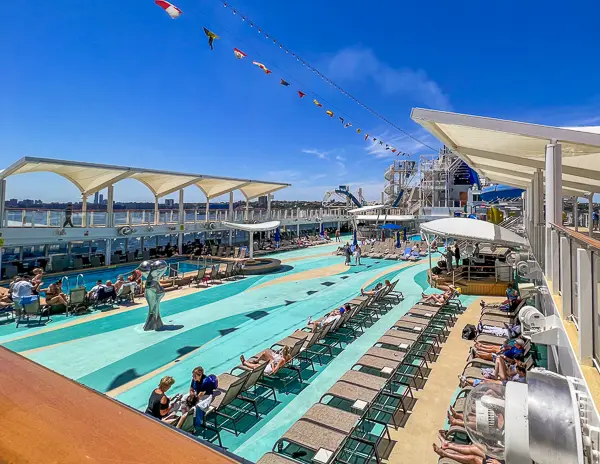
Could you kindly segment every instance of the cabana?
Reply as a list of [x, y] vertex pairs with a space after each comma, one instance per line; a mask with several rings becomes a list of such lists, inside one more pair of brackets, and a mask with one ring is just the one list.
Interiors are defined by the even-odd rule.
[[[438, 237], [460, 239], [479, 243], [490, 244], [492, 248], [499, 247], [517, 248], [524, 247], [529, 247], [526, 239], [512, 231], [492, 223], [487, 222], [474, 219], [462, 218], [445, 218], [421, 224], [420, 228], [428, 244], [429, 253], [430, 275], [432, 267], [431, 252], [431, 244], [430, 235]], [[483, 294], [492, 294], [488, 288]], [[470, 265], [468, 282], [471, 282]], [[496, 286], [497, 282], [493, 282], [492, 289]], [[453, 283], [455, 283], [455, 273], [453, 273]], [[477, 288], [475, 291], [481, 292], [482, 288]], [[463, 293], [473, 293], [470, 290]]]
[[249, 258], [253, 260], [253, 238], [254, 232], [259, 232], [268, 231], [276, 229], [280, 226], [281, 222], [279, 221], [272, 221], [263, 223], [255, 224], [242, 224], [227, 222], [223, 222], [222, 224], [233, 229], [241, 230], [249, 232]]

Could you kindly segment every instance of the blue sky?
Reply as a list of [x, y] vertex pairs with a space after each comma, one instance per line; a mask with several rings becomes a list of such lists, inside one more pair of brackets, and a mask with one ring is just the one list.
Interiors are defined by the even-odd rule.
[[[222, 6], [219, 0], [179, 0], [175, 3], [185, 14], [173, 21], [151, 0], [130, 0], [123, 2], [67, 0], [52, 2], [15, 0], [0, 18], [0, 165], [5, 166], [24, 156], [41, 156], [289, 182], [294, 186], [275, 195], [280, 199], [321, 199], [324, 191], [342, 183], [363, 188], [368, 199], [376, 199], [383, 183], [383, 170], [393, 159], [367, 145], [351, 128], [344, 131], [336, 117], [340, 114], [370, 134], [382, 137], [416, 156], [430, 151], [389, 127], [310, 72]], [[409, 119], [410, 109], [416, 106], [557, 125], [600, 125], [600, 60], [596, 59], [600, 43], [597, 27], [600, 8], [599, 2], [479, 2], [318, 1], [290, 2], [234, 0], [233, 5], [333, 80], [400, 127], [434, 147], [437, 143]], [[75, 198], [78, 191], [65, 180], [38, 174], [8, 180], [7, 196], [63, 200]], [[133, 181], [124, 181], [116, 187], [117, 200], [152, 199], [148, 191]], [[222, 37], [211, 52], [201, 29], [204, 25]], [[314, 95], [337, 114], [333, 121], [310, 102]], [[262, 62], [274, 71], [268, 77], [251, 64], [252, 58]], [[248, 54], [248, 60], [235, 60], [232, 50], [236, 46]], [[186, 190], [186, 199], [202, 201], [200, 192], [191, 188]], [[293, 84], [288, 89], [277, 84], [282, 77]], [[302, 101], [296, 96], [297, 87], [308, 93]]]

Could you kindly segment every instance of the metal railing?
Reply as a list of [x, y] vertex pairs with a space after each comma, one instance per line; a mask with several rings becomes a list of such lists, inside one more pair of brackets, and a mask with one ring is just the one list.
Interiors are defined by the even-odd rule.
[[[184, 209], [184, 219], [180, 220], [178, 209], [160, 210], [157, 217], [154, 210], [119, 210], [113, 211], [112, 223], [116, 226], [125, 226], [191, 223], [228, 221], [233, 222], [260, 222], [270, 220], [319, 220], [323, 219], [331, 221], [345, 220], [347, 216], [342, 209], [274, 209], [270, 211], [263, 209], [238, 210], [231, 212], [227, 210], [209, 210], [207, 216], [204, 209]], [[52, 227], [59, 228], [64, 226], [67, 217], [64, 210], [50, 209], [19, 208], [15, 209], [7, 208], [2, 223], [0, 227]], [[85, 223], [87, 227], [105, 227], [109, 223], [108, 213], [104, 211], [88, 211], [84, 214], [80, 211], [72, 211], [71, 220], [74, 226], [80, 227]]]

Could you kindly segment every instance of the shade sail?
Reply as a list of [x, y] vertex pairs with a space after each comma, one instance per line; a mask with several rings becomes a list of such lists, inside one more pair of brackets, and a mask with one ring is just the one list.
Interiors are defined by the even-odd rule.
[[258, 224], [246, 224], [240, 223], [222, 222], [222, 224], [233, 229], [241, 230], [245, 231], [254, 232], [267, 231], [275, 229], [280, 226], [280, 221], [272, 221]]
[[352, 209], [347, 212], [352, 214], [356, 213], [360, 213], [368, 211], [371, 211], [379, 209], [384, 209], [386, 205], [369, 205], [371, 206], [367, 206], [359, 208]]
[[45, 158], [24, 157], [0, 172], [0, 179], [5, 179], [10, 176], [35, 172], [49, 172], [57, 174], [67, 179], [75, 185], [84, 196], [89, 196], [126, 178], [131, 178], [143, 183], [157, 197], [162, 197], [189, 186], [195, 185], [202, 190], [209, 199], [239, 189], [249, 199], [276, 191], [289, 186], [291, 184], [247, 179], [240, 179], [209, 175], [139, 168]]
[[431, 110], [414, 108], [411, 115], [412, 119], [423, 127], [455, 153], [480, 175], [493, 182], [527, 189], [537, 168], [545, 172], [545, 155], [546, 145], [556, 141], [562, 145], [562, 188], [565, 195], [582, 194], [600, 191], [600, 135], [596, 127], [563, 128]]
[[527, 240], [512, 231], [489, 222], [465, 218], [445, 218], [424, 223], [420, 225], [421, 231], [443, 237], [448, 237], [486, 243], [492, 243], [511, 247], [520, 246], [524, 247], [528, 246]]

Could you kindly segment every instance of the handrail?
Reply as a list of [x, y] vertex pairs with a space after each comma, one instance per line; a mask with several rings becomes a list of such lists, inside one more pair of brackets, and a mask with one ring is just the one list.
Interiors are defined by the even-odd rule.
[[567, 228], [563, 226], [552, 223], [551, 226], [559, 232], [587, 245], [595, 250], [600, 252], [600, 241], [590, 237], [580, 232], [575, 231]]
[[[76, 288], [85, 287], [85, 279], [84, 275], [80, 273], [80, 274], [77, 275], [76, 280]], [[80, 277], [81, 279], [81, 285], [80, 282]]]

